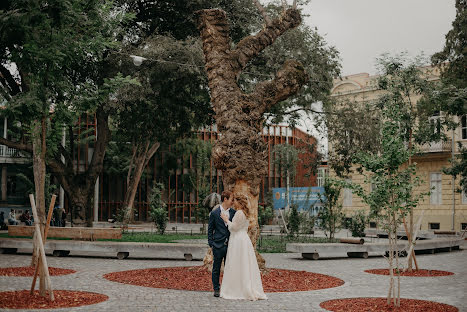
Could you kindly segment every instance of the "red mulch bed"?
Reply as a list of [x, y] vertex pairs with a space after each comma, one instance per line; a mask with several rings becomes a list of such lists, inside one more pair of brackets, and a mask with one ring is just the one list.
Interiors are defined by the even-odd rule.
[[54, 292], [55, 301], [49, 301], [49, 296], [45, 297], [39, 296], [39, 292], [36, 290], [32, 296], [29, 290], [21, 290], [19, 291], [8, 291], [0, 292], [0, 308], [17, 309], [41, 309], [64, 308], [75, 307], [94, 304], [108, 300], [108, 296], [96, 293], [80, 291], [56, 290]]
[[[418, 269], [420, 270], [412, 270], [412, 272], [406, 271], [401, 271], [400, 276], [421, 277], [432, 277], [443, 276], [454, 275], [454, 273], [446, 271], [434, 270]], [[384, 275], [389, 275], [389, 269], [372, 269], [370, 270], [365, 270], [365, 272], [373, 274]], [[395, 275], [395, 270], [394, 273]]]
[[[14, 276], [31, 277], [34, 275], [35, 267], [10, 267], [8, 268], [0, 268], [0, 276]], [[49, 275], [52, 276], [56, 276], [63, 275], [72, 274], [76, 272], [75, 270], [67, 269], [63, 269], [59, 268], [49, 267]]]
[[[211, 272], [201, 266], [196, 266], [192, 267], [176, 267], [156, 268], [115, 272], [104, 275], [106, 279], [117, 282], [134, 285], [157, 288], [197, 291], [212, 291], [212, 287]], [[269, 269], [268, 273], [262, 275], [263, 288], [265, 292], [282, 292], [305, 291], [329, 288], [340, 286], [344, 284], [343, 280], [331, 276], [310, 272], [279, 269]]]
[[401, 298], [401, 303], [399, 309], [391, 305], [387, 305], [387, 298], [348, 298], [346, 299], [338, 299], [326, 301], [321, 303], [320, 306], [328, 311], [339, 312], [393, 312], [397, 311], [404, 312], [455, 312], [460, 311], [456, 307], [449, 305], [425, 300], [407, 299]]

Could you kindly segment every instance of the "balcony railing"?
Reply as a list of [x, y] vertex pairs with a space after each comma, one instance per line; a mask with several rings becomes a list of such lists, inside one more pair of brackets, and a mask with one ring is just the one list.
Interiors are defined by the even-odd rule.
[[26, 157], [19, 151], [13, 148], [10, 148], [4, 145], [0, 145], [0, 157], [4, 157], [19, 158]]
[[445, 152], [450, 152], [452, 148], [452, 145], [451, 140], [447, 140], [449, 141], [443, 141], [428, 143], [418, 146], [419, 151], [422, 153], [426, 153]]

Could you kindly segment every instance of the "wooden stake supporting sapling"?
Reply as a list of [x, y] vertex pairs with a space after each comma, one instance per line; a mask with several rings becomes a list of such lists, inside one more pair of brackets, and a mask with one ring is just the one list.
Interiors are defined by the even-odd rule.
[[35, 232], [36, 242], [39, 247], [39, 254], [41, 261], [41, 268], [45, 276], [45, 284], [49, 291], [49, 296], [51, 301], [54, 301], [54, 296], [53, 292], [47, 264], [42, 236], [40, 229], [39, 220], [34, 198], [33, 194], [29, 195], [32, 211], [35, 222]]

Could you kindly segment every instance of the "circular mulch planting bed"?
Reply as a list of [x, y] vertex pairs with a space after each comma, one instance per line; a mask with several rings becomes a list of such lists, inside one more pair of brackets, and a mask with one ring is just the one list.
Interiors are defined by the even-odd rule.
[[[157, 288], [199, 291], [212, 291], [212, 287], [211, 272], [201, 266], [195, 266], [193, 267], [176, 267], [156, 268], [115, 272], [104, 275], [106, 279], [117, 282], [141, 286]], [[303, 271], [298, 271], [279, 269], [269, 269], [268, 273], [262, 275], [262, 279], [263, 287], [265, 292], [282, 292], [305, 291], [329, 288], [340, 286], [344, 284], [343, 280], [331, 276]]]
[[[0, 276], [19, 276], [26, 277], [33, 276], [35, 271], [35, 267], [11, 267], [7, 268], [0, 268]], [[59, 268], [49, 267], [49, 275], [54, 276], [72, 274], [76, 272], [75, 270], [67, 269], [63, 269]]]
[[48, 296], [46, 297], [39, 296], [39, 292], [36, 290], [32, 296], [29, 290], [22, 290], [20, 291], [8, 291], [0, 292], [0, 308], [17, 309], [42, 309], [65, 308], [75, 307], [94, 304], [108, 300], [108, 296], [96, 293], [80, 291], [58, 290], [54, 290], [55, 301], [49, 301]]
[[455, 307], [450, 305], [425, 300], [407, 299], [401, 299], [401, 303], [399, 308], [387, 304], [387, 298], [348, 298], [346, 299], [338, 299], [326, 301], [321, 303], [320, 306], [328, 311], [339, 312], [363, 312], [361, 311], [370, 312], [393, 312], [397, 311], [404, 312], [455, 312], [459, 310]]
[[[400, 276], [421, 277], [429, 277], [446, 276], [453, 275], [454, 273], [446, 271], [421, 269], [419, 270], [412, 270], [412, 272], [406, 271], [404, 271], [400, 272]], [[365, 270], [365, 272], [373, 274], [384, 275], [389, 275], [389, 269], [372, 269], [370, 270]], [[394, 273], [395, 275], [395, 270]]]

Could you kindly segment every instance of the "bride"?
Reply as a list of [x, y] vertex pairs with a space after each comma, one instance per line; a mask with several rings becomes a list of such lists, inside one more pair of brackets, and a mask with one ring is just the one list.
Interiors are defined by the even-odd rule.
[[222, 284], [220, 293], [220, 297], [227, 299], [246, 299], [250, 300], [267, 299], [262, 286], [261, 276], [252, 244], [247, 232], [249, 224], [248, 215], [250, 205], [248, 199], [244, 194], [235, 195], [233, 205], [237, 211], [232, 220], [233, 221], [229, 221], [227, 216], [222, 215], [223, 220], [227, 223], [230, 234]]

